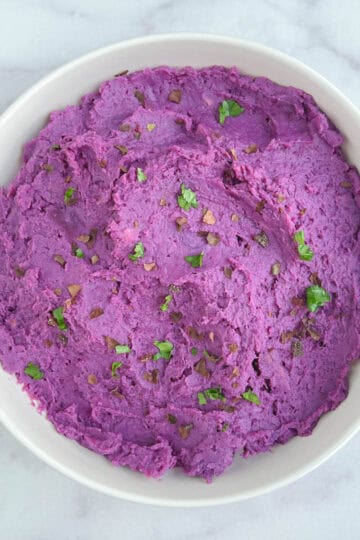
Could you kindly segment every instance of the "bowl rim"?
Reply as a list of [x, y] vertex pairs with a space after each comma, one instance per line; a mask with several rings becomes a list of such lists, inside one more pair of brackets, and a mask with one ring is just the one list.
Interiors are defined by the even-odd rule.
[[[128, 491], [111, 487], [90, 478], [71, 467], [63, 464], [59, 459], [53, 457], [44, 451], [22, 432], [0, 408], [0, 421], [15, 437], [20, 442], [46, 463], [70, 478], [99, 492], [118, 497], [131, 501], [166, 507], [192, 507], [213, 506], [237, 502], [271, 492], [287, 485], [299, 479], [316, 468], [334, 454], [350, 440], [360, 429], [360, 416], [352, 422], [337, 440], [323, 451], [315, 458], [278, 481], [273, 481], [262, 487], [251, 489], [246, 492], [233, 495], [217, 495], [211, 498], [181, 499], [167, 499], [161, 496], [152, 496], [129, 493]], [[351, 113], [356, 116], [360, 125], [360, 111], [347, 97], [322, 75], [299, 60], [274, 48], [249, 40], [236, 38], [218, 34], [206, 33], [176, 32], [155, 34], [124, 40], [96, 49], [67, 62], [46, 75], [20, 95], [0, 116], [0, 131], [15, 111], [23, 106], [32, 95], [52, 81], [83, 64], [98, 57], [135, 46], [144, 46], [154, 43], [165, 43], [181, 40], [185, 42], [197, 40], [205, 43], [210, 42], [220, 45], [232, 45], [246, 48], [273, 58], [304, 73], [344, 103]]]

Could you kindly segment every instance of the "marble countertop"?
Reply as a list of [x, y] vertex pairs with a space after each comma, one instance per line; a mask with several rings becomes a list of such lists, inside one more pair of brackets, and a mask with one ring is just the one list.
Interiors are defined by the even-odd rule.
[[[360, 106], [359, 80], [360, 68], [360, 35], [358, 28], [360, 5], [358, 0], [252, 0], [181, 0], [140, 0], [133, 2], [118, 0], [0, 0], [0, 113], [21, 93], [48, 72], [67, 61], [95, 48], [131, 37], [162, 32], [189, 31], [219, 33], [258, 41], [277, 48], [302, 60], [328, 78], [356, 104]], [[0, 426], [0, 540], [94, 540], [100, 538], [130, 540], [165, 540], [255, 538], [265, 534], [267, 539], [305, 540], [314, 539], [338, 540], [339, 536], [352, 540], [360, 538], [360, 469], [358, 465], [360, 452], [360, 434], [315, 472], [288, 487], [269, 495], [241, 503], [210, 509], [168, 509], [137, 505], [98, 494], [66, 478], [37, 459]]]

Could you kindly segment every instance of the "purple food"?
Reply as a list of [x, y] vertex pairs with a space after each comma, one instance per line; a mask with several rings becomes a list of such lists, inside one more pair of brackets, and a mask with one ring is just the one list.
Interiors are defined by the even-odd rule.
[[298, 89], [280, 86], [264, 78], [247, 77], [234, 68], [177, 69], [164, 67], [118, 76], [102, 84], [99, 91], [82, 97], [80, 104], [52, 113], [48, 123], [24, 149], [23, 163], [14, 181], [0, 192], [0, 236], [1, 254], [0, 357], [3, 368], [14, 375], [59, 433], [108, 458], [114, 465], [124, 465], [156, 479], [178, 465], [188, 474], [210, 480], [230, 466], [237, 453], [245, 457], [269, 450], [296, 435], [310, 435], [320, 417], [340, 404], [346, 398], [352, 361], [359, 356], [359, 285], [360, 177], [341, 152], [342, 136], [309, 95]]

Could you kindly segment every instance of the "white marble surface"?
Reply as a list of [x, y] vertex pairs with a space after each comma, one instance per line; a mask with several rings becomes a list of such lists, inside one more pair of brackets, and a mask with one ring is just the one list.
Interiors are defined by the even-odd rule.
[[[118, 0], [0, 0], [0, 111], [13, 101], [20, 93], [52, 69], [85, 52], [116, 41], [144, 34], [177, 31], [200, 31], [226, 34], [259, 41], [294, 55], [323, 74], [360, 107], [360, 63], [359, 0], [159, 0], [122, 1]], [[312, 539], [338, 540], [340, 536], [350, 540], [360, 538], [360, 434], [318, 470], [294, 484], [273, 494], [239, 504], [209, 509], [164, 509], [137, 505], [98, 494], [64, 477], [41, 462], [25, 449], [0, 426], [0, 540], [94, 540], [100, 538], [130, 540], [164, 540], [254, 538], [266, 535], [267, 539], [305, 540]]]

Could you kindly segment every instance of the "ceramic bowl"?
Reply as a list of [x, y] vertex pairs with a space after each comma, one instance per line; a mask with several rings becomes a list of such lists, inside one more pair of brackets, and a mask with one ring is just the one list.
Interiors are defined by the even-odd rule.
[[[201, 480], [185, 476], [180, 469], [175, 469], [160, 481], [147, 478], [126, 468], [115, 467], [107, 460], [57, 433], [44, 416], [40, 415], [15, 380], [0, 368], [0, 420], [20, 441], [46, 462], [70, 477], [99, 491], [133, 501], [170, 506], [206, 506], [237, 501], [256, 496], [288, 484], [312, 470], [332, 455], [356, 433], [360, 426], [360, 362], [352, 370], [349, 396], [336, 410], [322, 417], [311, 436], [294, 438], [285, 445], [275, 447], [272, 452], [246, 459], [236, 458], [232, 467], [210, 485]], [[162, 65], [199, 67], [213, 65], [238, 66], [241, 71], [256, 76], [265, 76], [281, 84], [298, 87], [313, 95], [319, 106], [323, 109], [345, 136], [344, 151], [348, 159], [360, 169], [360, 154], [358, 150], [360, 135], [360, 111], [331, 84], [321, 76], [295, 59], [255, 43], [220, 36], [189, 34], [152, 36], [119, 43], [93, 52], [60, 68], [46, 77], [20, 97], [0, 118], [0, 167], [2, 184], [10, 181], [19, 167], [22, 145], [37, 134], [46, 121], [50, 112], [78, 102], [81, 96], [96, 89], [98, 84], [125, 69], [133, 70]]]

